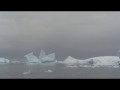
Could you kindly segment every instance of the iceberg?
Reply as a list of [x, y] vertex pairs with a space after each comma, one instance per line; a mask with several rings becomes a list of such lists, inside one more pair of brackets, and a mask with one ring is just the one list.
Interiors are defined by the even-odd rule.
[[56, 60], [55, 59], [55, 53], [54, 53], [47, 55], [45, 54], [44, 50], [41, 50], [39, 57], [39, 58], [36, 57], [33, 53], [33, 52], [30, 53], [24, 56], [25, 57], [26, 57], [29, 63], [38, 63], [45, 64], [43, 63], [48, 64], [54, 64], [54, 63], [58, 61]]
[[44, 58], [46, 55], [44, 50], [41, 50], [39, 58], [41, 61], [43, 57]]
[[67, 66], [77, 66], [79, 62], [78, 63], [78, 59], [74, 59], [73, 57], [69, 56], [63, 61], [63, 65], [64, 64]]
[[50, 54], [42, 58], [41, 57], [41, 62], [44, 63], [52, 63], [56, 62], [55, 57], [55, 53], [51, 53], [53, 54]]
[[10, 63], [10, 60], [4, 58], [0, 58], [0, 63]]
[[68, 67], [112, 67], [116, 68], [120, 67], [120, 60], [118, 56], [105, 56], [95, 57], [83, 60], [76, 59], [70, 56], [69, 56], [64, 60], [65, 61], [59, 62], [64, 64]]
[[119, 67], [119, 64], [120, 60], [118, 56], [103, 56], [99, 57], [95, 57], [87, 59], [85, 60], [90, 60], [88, 61], [93, 60], [93, 66], [96, 67], [102, 67], [100, 66], [105, 67]]
[[38, 58], [32, 53], [34, 52], [32, 52], [28, 54], [23, 57], [26, 57], [29, 63], [39, 63], [40, 62]]

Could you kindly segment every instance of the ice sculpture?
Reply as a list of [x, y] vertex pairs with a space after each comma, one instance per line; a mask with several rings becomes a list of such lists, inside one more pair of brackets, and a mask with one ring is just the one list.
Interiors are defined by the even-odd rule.
[[27, 58], [28, 62], [33, 63], [39, 63], [40, 62], [38, 58], [33, 54], [33, 52], [30, 53], [24, 56], [25, 57]]
[[55, 53], [51, 53], [53, 54], [50, 54], [46, 56], [45, 55], [42, 59], [41, 57], [41, 62], [44, 63], [56, 62], [55, 57]]
[[9, 63], [11, 61], [9, 60], [4, 58], [0, 58], [0, 63]]

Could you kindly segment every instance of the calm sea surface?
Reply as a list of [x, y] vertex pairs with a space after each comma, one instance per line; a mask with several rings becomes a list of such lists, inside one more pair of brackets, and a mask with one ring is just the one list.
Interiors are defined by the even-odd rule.
[[54, 79], [55, 78], [81, 78], [79, 79], [83, 78], [87, 79], [88, 78], [120, 78], [120, 68], [114, 68], [106, 67], [102, 68], [104, 67], [88, 68], [68, 68], [63, 65], [56, 64], [55, 66], [43, 65], [36, 64], [30, 65], [32, 64], [19, 63], [15, 63], [17, 64], [0, 64], [0, 78], [6, 78], [4, 79], [10, 78], [10, 79], [14, 78], [18, 79], [19, 78], [25, 79], [29, 78], [33, 78], [33, 79], [37, 78], [41, 79], [42, 78], [46, 78], [44, 79], [50, 78]]

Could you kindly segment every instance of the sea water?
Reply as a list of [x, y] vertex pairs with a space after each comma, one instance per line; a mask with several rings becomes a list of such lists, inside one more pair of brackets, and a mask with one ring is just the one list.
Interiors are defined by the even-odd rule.
[[0, 79], [8, 79], [6, 78], [13, 79], [20, 79], [18, 78], [27, 79], [31, 78], [34, 79], [47, 79], [51, 78], [52, 79], [56, 78], [59, 79], [64, 78], [68, 79], [66, 78], [75, 79], [73, 78], [79, 79], [86, 78], [84, 79], [89, 78], [120, 78], [120, 68], [103, 67], [98, 67], [94, 68], [86, 67], [73, 68], [69, 68], [63, 65], [58, 64], [54, 65], [46, 65], [34, 64], [18, 63], [11, 63], [9, 64], [0, 64]]

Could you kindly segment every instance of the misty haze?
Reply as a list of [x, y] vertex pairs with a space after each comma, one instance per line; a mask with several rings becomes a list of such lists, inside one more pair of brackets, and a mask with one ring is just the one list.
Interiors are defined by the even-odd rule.
[[120, 78], [120, 40], [119, 42], [120, 36], [120, 12], [87, 12], [85, 11], [73, 12], [63, 11], [65, 12], [58, 11], [54, 12], [50, 11], [49, 12], [45, 11], [34, 11], [29, 12], [27, 11], [21, 12], [23, 11], [15, 12], [2, 12], [1, 10], [0, 15], [0, 78]]

